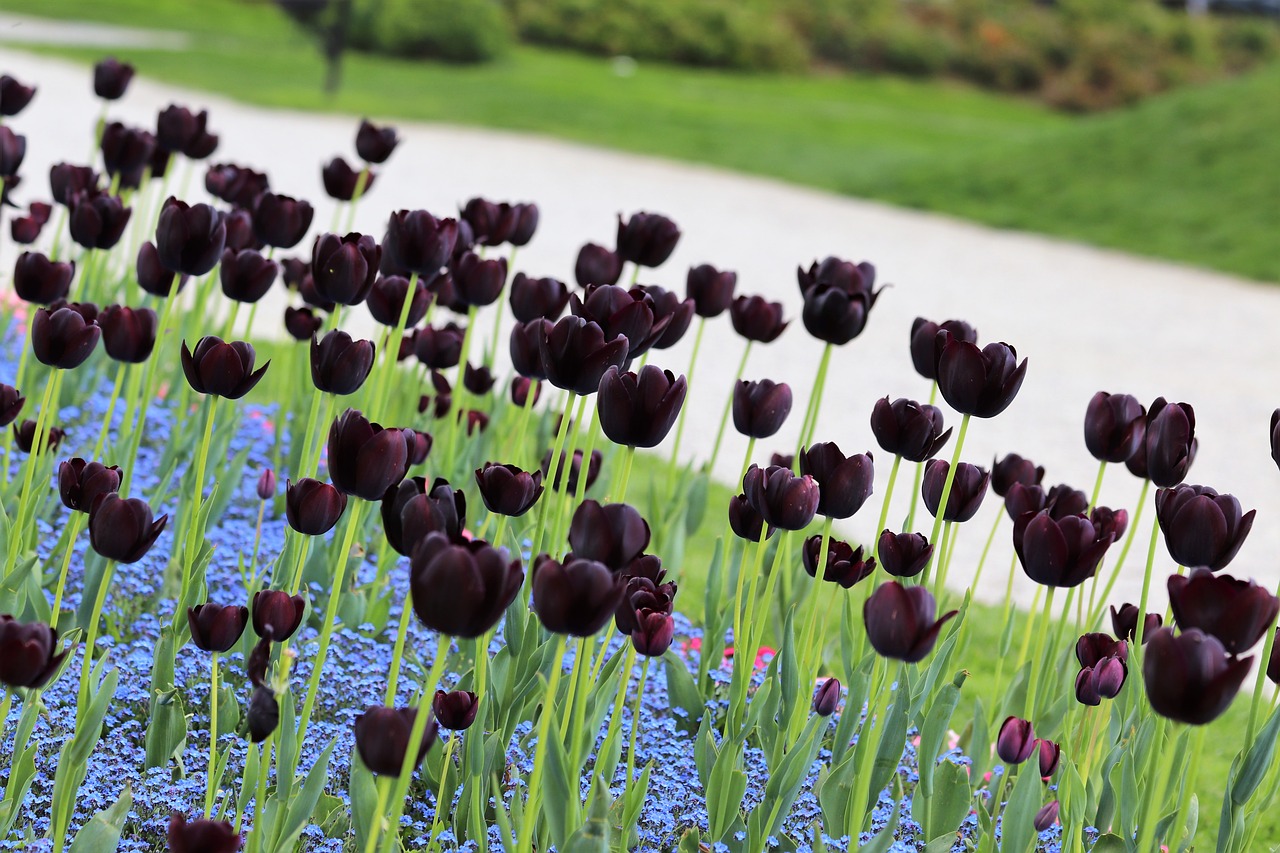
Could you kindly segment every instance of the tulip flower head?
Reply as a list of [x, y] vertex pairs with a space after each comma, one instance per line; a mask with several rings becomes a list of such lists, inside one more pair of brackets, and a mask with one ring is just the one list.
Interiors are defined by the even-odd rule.
[[821, 497], [817, 481], [810, 475], [797, 475], [790, 469], [772, 466], [762, 470], [753, 463], [743, 477], [743, 491], [752, 507], [763, 516], [764, 521], [774, 527], [784, 530], [801, 530], [808, 525], [816, 513]]
[[432, 703], [432, 710], [440, 726], [445, 729], [459, 731], [469, 729], [477, 717], [479, 705], [477, 694], [470, 691], [456, 690], [448, 692], [437, 690]]
[[1256, 510], [1244, 512], [1238, 499], [1205, 486], [1179, 485], [1157, 491], [1155, 503], [1157, 518], [1170, 554], [1181, 565], [1191, 568], [1202, 567], [1217, 571], [1226, 567], [1239, 551], [1252, 526]]
[[117, 100], [123, 96], [135, 73], [134, 67], [130, 64], [120, 62], [113, 57], [109, 57], [95, 64], [93, 78], [93, 87], [96, 95], [105, 100]]
[[827, 518], [845, 519], [853, 516], [863, 505], [873, 492], [874, 462], [871, 452], [846, 457], [835, 442], [822, 442], [807, 448], [800, 454], [800, 472], [813, 477], [820, 487], [820, 496], [817, 513]]
[[17, 688], [36, 689], [43, 688], [57, 672], [69, 650], [57, 651], [59, 640], [56, 630], [41, 622], [21, 623], [9, 615], [0, 615], [0, 683], [11, 689]]
[[638, 373], [624, 372], [615, 366], [608, 367], [603, 374], [598, 388], [597, 405], [600, 427], [607, 437], [616, 444], [649, 448], [660, 444], [674, 425], [687, 394], [687, 382], [684, 376], [677, 378], [670, 372], [652, 365], [645, 365]]
[[919, 662], [932, 651], [943, 625], [959, 612], [952, 610], [935, 621], [936, 603], [931, 593], [923, 586], [904, 587], [895, 581], [889, 581], [880, 585], [865, 602], [863, 615], [869, 641], [876, 652], [883, 656], [911, 663]]
[[614, 252], [596, 244], [587, 243], [580, 249], [575, 262], [575, 279], [578, 285], [583, 288], [593, 284], [616, 284], [621, 275], [623, 260]]
[[239, 399], [248, 393], [260, 380], [269, 366], [269, 361], [254, 371], [256, 354], [252, 345], [246, 342], [238, 341], [228, 343], [215, 336], [205, 336], [198, 341], [194, 350], [189, 349], [185, 341], [182, 346], [181, 361], [184, 373], [192, 389], [199, 393], [233, 399]]
[[704, 264], [690, 268], [686, 280], [686, 295], [694, 304], [695, 313], [700, 317], [711, 318], [718, 316], [728, 310], [733, 301], [737, 280], [737, 273], [732, 271], [722, 271], [709, 264]]
[[1013, 716], [1008, 716], [1000, 727], [996, 743], [996, 751], [1001, 760], [1007, 764], [1015, 765], [1020, 764], [1030, 758], [1039, 745], [1030, 721]]
[[1134, 475], [1148, 479], [1159, 488], [1171, 488], [1183, 482], [1198, 450], [1198, 440], [1195, 436], [1195, 416], [1193, 407], [1185, 403], [1169, 403], [1161, 396], [1155, 400], [1148, 409], [1143, 444], [1126, 462], [1126, 466]]
[[532, 578], [533, 609], [546, 629], [554, 633], [588, 638], [598, 632], [613, 616], [626, 591], [625, 579], [615, 574], [603, 563], [574, 556], [562, 563], [542, 554], [534, 563]]
[[[362, 762], [374, 775], [398, 777], [403, 767], [418, 710], [414, 708], [390, 708], [375, 705], [356, 718], [354, 725], [356, 747]], [[418, 753], [410, 769], [417, 768], [436, 738], [438, 727], [434, 719], [427, 724]]]
[[18, 258], [14, 268], [13, 283], [14, 290], [20, 298], [28, 302], [37, 303], [46, 305], [67, 297], [75, 270], [75, 261], [52, 261], [43, 254], [35, 252], [23, 252]]
[[474, 638], [482, 635], [496, 625], [506, 608], [514, 599], [523, 583], [524, 573], [519, 559], [511, 560], [505, 548], [494, 548], [482, 540], [472, 540], [463, 544], [452, 544], [442, 533], [431, 533], [416, 545], [411, 558], [410, 589], [414, 611], [427, 628], [456, 637]]
[[980, 349], [976, 344], [962, 340], [944, 330], [937, 334], [938, 353], [936, 369], [938, 388], [945, 401], [961, 414], [982, 418], [995, 417], [1009, 406], [1019, 391], [1026, 373], [1027, 360], [1018, 363], [1016, 349], [1005, 343], [991, 343]]
[[312, 478], [303, 478], [296, 483], [287, 480], [286, 495], [286, 516], [289, 526], [300, 533], [312, 536], [323, 535], [334, 527], [346, 508], [348, 496], [332, 485]]
[[811, 577], [816, 577], [819, 564], [824, 565], [822, 580], [838, 584], [845, 589], [849, 589], [857, 583], [873, 574], [877, 563], [873, 557], [864, 558], [862, 546], [854, 548], [846, 542], [833, 538], [829, 539], [827, 552], [823, 560], [820, 554], [822, 536], [815, 534], [804, 541], [802, 547], [802, 563], [805, 570]]
[[389, 489], [403, 480], [408, 471], [410, 446], [414, 439], [411, 430], [386, 428], [371, 422], [355, 409], [349, 409], [332, 422], [327, 443], [329, 472], [334, 485], [344, 493], [372, 501], [380, 501]]
[[98, 462], [88, 462], [81, 458], [77, 457], [60, 463], [58, 474], [60, 498], [65, 507], [88, 514], [96, 499], [101, 495], [118, 492], [121, 480], [121, 472], [118, 466], [105, 466]]
[[751, 438], [762, 439], [771, 437], [779, 431], [791, 411], [793, 400], [791, 388], [787, 383], [776, 383], [768, 379], [756, 381], [740, 380], [735, 384], [732, 395], [732, 412], [734, 425], [738, 432]]
[[233, 853], [240, 849], [241, 837], [228, 821], [200, 820], [187, 821], [184, 815], [174, 812], [171, 817], [168, 827], [167, 840], [169, 853]]
[[640, 266], [653, 268], [661, 265], [670, 257], [681, 235], [680, 229], [672, 220], [659, 214], [640, 212], [631, 216], [625, 223], [619, 214], [618, 218], [617, 239], [617, 255], [624, 261], [629, 261]]
[[938, 336], [938, 331], [947, 331], [957, 340], [977, 345], [978, 331], [962, 320], [949, 320], [937, 323], [918, 316], [912, 324], [910, 335], [910, 352], [913, 365], [918, 374], [928, 380], [936, 380], [936, 370], [942, 344]]
[[1126, 462], [1144, 446], [1147, 418], [1147, 411], [1133, 396], [1126, 394], [1115, 394], [1099, 391], [1091, 399], [1086, 410], [1084, 425], [1085, 444], [1090, 453], [1101, 462], [1118, 463]]
[[998, 461], [993, 461], [991, 472], [991, 486], [993, 491], [1002, 498], [1006, 497], [1009, 490], [1015, 483], [1025, 486], [1039, 485], [1044, 475], [1044, 468], [1017, 454], [1010, 453]]
[[487, 509], [496, 514], [512, 517], [518, 517], [528, 512], [543, 493], [542, 471], [526, 472], [516, 466], [490, 462], [474, 472], [478, 490]]
[[1273, 627], [1280, 612], [1280, 599], [1253, 581], [1240, 580], [1228, 575], [1216, 575], [1208, 569], [1198, 568], [1189, 576], [1171, 575], [1167, 581], [1170, 604], [1176, 624], [1184, 632], [1196, 627], [1220, 641], [1228, 653], [1234, 656], [1242, 654], [1258, 643], [1269, 629]]
[[259, 637], [282, 643], [289, 639], [301, 625], [306, 609], [306, 603], [301, 595], [291, 595], [281, 590], [263, 590], [255, 593], [252, 600], [252, 624], [255, 632]]
[[812, 705], [814, 713], [822, 717], [828, 717], [835, 713], [839, 704], [841, 693], [841, 682], [835, 678], [827, 678], [816, 690]]
[[59, 307], [54, 310], [39, 308], [34, 312], [30, 334], [33, 353], [41, 363], [62, 370], [71, 370], [84, 363], [92, 353], [102, 334], [102, 329], [92, 320], [87, 321], [81, 313], [69, 307]]
[[1170, 627], [1155, 630], [1145, 645], [1143, 657], [1143, 679], [1152, 709], [1168, 718], [1193, 725], [1203, 725], [1219, 717], [1229, 706], [1251, 668], [1252, 658], [1228, 657], [1225, 647], [1218, 639], [1194, 628], [1176, 635]]
[[[1118, 638], [1131, 642], [1135, 640], [1139, 611], [1137, 606], [1131, 603], [1125, 603], [1117, 610], [1114, 605], [1110, 607], [1111, 619], [1114, 633]], [[1144, 645], [1148, 642], [1153, 632], [1161, 627], [1163, 623], [1163, 616], [1159, 613], [1147, 613], [1144, 619], [1143, 640]]]
[[887, 452], [913, 462], [923, 462], [934, 457], [946, 443], [952, 431], [949, 427], [944, 431], [943, 414], [938, 408], [902, 398], [890, 402], [887, 396], [876, 402], [871, 417], [871, 428], [881, 448]]
[[138, 498], [123, 499], [113, 492], [97, 496], [90, 508], [89, 528], [91, 545], [96, 552], [105, 558], [128, 564], [138, 562], [147, 554], [166, 525], [169, 516], [163, 515], [158, 519], [154, 519], [150, 505]]
[[879, 536], [877, 546], [877, 553], [882, 567], [890, 574], [897, 577], [914, 577], [922, 572], [931, 559], [934, 549], [922, 533], [894, 533], [886, 528]]
[[[980, 507], [990, 481], [990, 474], [981, 467], [962, 462], [958, 466], [943, 514], [945, 522], [964, 522], [970, 520]], [[922, 483], [921, 494], [925, 505], [932, 516], [937, 517], [950, 466], [948, 461], [940, 459], [928, 461]]]
[[780, 336], [789, 324], [783, 317], [783, 305], [779, 302], [769, 302], [762, 296], [739, 296], [734, 300], [729, 309], [732, 326], [739, 336], [750, 342], [771, 343]]
[[188, 608], [187, 615], [192, 641], [198, 648], [208, 652], [225, 653], [238, 643], [249, 620], [249, 609], [243, 606], [223, 606], [209, 602]]

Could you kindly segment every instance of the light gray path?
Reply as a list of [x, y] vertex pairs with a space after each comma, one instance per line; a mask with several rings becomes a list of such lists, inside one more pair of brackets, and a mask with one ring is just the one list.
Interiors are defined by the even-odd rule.
[[55, 44], [67, 46], [98, 47], [110, 50], [133, 48], [164, 49], [181, 50], [189, 41], [187, 34], [179, 32], [127, 27], [96, 23], [46, 19], [0, 12], [0, 41], [11, 43], [40, 44]]
[[[1090, 396], [1100, 389], [1188, 401], [1196, 407], [1201, 449], [1189, 481], [1210, 484], [1259, 509], [1259, 521], [1232, 568], [1272, 585], [1280, 575], [1280, 475], [1268, 457], [1268, 415], [1280, 402], [1280, 366], [1275, 355], [1280, 288], [1034, 235], [1001, 231], [950, 219], [720, 171], [512, 133], [401, 123], [402, 143], [361, 208], [356, 227], [380, 235], [388, 210], [421, 207], [446, 215], [471, 196], [538, 201], [543, 214], [539, 234], [517, 260], [520, 271], [571, 278], [576, 249], [586, 240], [612, 244], [615, 214], [649, 209], [671, 215], [686, 233], [671, 261], [642, 280], [681, 290], [688, 266], [705, 261], [740, 271], [740, 292], [762, 292], [785, 303], [794, 327], [772, 346], [756, 349], [746, 375], [791, 382], [798, 395], [789, 427], [760, 450], [791, 449], [821, 350], [799, 323], [795, 267], [829, 254], [873, 261], [892, 288], [883, 293], [864, 336], [837, 351], [817, 434], [851, 452], [876, 447], [867, 420], [874, 400], [883, 395], [924, 398], [929, 386], [912, 371], [906, 346], [913, 318], [966, 318], [985, 340], [1006, 340], [1031, 359], [1027, 380], [1013, 407], [994, 421], [974, 421], [964, 457], [983, 464], [1004, 452], [1018, 451], [1047, 467], [1047, 480], [1090, 489], [1097, 468], [1080, 439], [1083, 411]], [[331, 220], [319, 179], [320, 165], [335, 154], [353, 157], [355, 119], [250, 107], [141, 79], [110, 116], [150, 126], [158, 109], [172, 101], [210, 109], [212, 127], [224, 140], [216, 158], [265, 168], [276, 188], [315, 201], [319, 229]], [[86, 135], [95, 112], [87, 68], [2, 50], [0, 67], [43, 87], [29, 110], [12, 123], [30, 138], [25, 199], [39, 188], [50, 162], [84, 159]], [[710, 324], [693, 389], [686, 450], [705, 459], [742, 345], [724, 317]], [[961, 535], [952, 577], [957, 583], [970, 576], [997, 505], [991, 501]], [[1120, 469], [1108, 475], [1102, 502], [1132, 509], [1138, 482]], [[1007, 523], [999, 537], [998, 556], [979, 594], [988, 599], [999, 597], [1010, 552]], [[1137, 599], [1146, 538], [1141, 535], [1115, 600]], [[864, 540], [872, 536], [879, 503], [877, 496], [845, 531]], [[680, 373], [686, 369], [692, 337], [652, 361]], [[716, 474], [733, 478], [746, 444], [732, 435]], [[904, 518], [910, 480], [900, 480], [891, 518]], [[1019, 598], [1030, 601], [1032, 585], [1020, 577]], [[885, 459], [876, 486], [882, 491], [889, 470]]]

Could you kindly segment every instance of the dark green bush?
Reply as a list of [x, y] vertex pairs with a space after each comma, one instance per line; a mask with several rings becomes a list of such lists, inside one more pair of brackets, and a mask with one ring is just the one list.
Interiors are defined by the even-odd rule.
[[502, 55], [510, 46], [511, 32], [505, 13], [498, 0], [355, 0], [349, 32], [350, 45], [356, 50], [412, 58], [427, 58], [464, 63], [488, 61]]

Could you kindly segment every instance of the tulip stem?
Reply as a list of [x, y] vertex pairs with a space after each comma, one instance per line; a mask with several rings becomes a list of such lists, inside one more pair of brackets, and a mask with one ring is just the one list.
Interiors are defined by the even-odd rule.
[[980, 588], [979, 584], [988, 555], [996, 533], [1005, 514], [1002, 507], [997, 509], [996, 516], [987, 538], [977, 566], [971, 588], [976, 590]]
[[[531, 419], [530, 414], [536, 402], [540, 385], [539, 380], [531, 380], [531, 384], [527, 390], [524, 404], [520, 408], [520, 414], [516, 434], [510, 446], [515, 454], [522, 450], [529, 422]], [[549, 473], [555, 465], [548, 465]], [[534, 467], [538, 464], [535, 458]]]
[[[440, 829], [444, 810], [445, 787], [451, 765], [453, 750], [459, 737], [456, 733], [447, 740], [438, 787], [432, 821], [427, 837], [429, 845], [436, 841], [436, 836]], [[376, 848], [376, 834], [370, 833], [370, 846], [366, 846], [366, 853], [372, 853]], [[384, 801], [377, 809], [376, 814], [381, 815], [385, 805]], [[444, 849], [440, 847], [427, 849]]]
[[810, 604], [805, 638], [802, 648], [806, 654], [812, 654], [813, 658], [809, 665], [810, 676], [816, 677], [821, 666], [825, 634], [819, 637], [819, 647], [815, 649], [813, 645], [819, 595], [829, 562], [828, 551], [834, 518], [827, 517], [823, 524], [813, 581], [809, 591]]
[[[686, 415], [689, 408], [689, 396], [692, 390], [694, 369], [701, 346], [707, 318], [700, 316], [698, 322], [688, 368], [686, 372], [686, 398], [677, 420], [675, 438], [672, 449], [669, 466], [673, 471], [677, 469], [680, 449], [685, 425]], [[673, 491], [671, 497], [674, 498], [675, 491], [679, 485], [679, 480], [673, 476]]]
[[[552, 517], [552, 543], [551, 550], [556, 553], [563, 553], [569, 549], [560, 550], [559, 545], [565, 545], [564, 531], [562, 523], [566, 509], [572, 505], [574, 493], [570, 491], [569, 473], [571, 473], [574, 447], [577, 442], [580, 427], [588, 397], [584, 395], [578, 397], [576, 409], [571, 419], [568, 436], [564, 446], [564, 454], [566, 458], [566, 473], [561, 500]], [[579, 469], [579, 484], [584, 482], [589, 472], [589, 457], [583, 456]]]
[[[729, 708], [724, 723], [723, 738], [728, 738], [731, 730], [738, 726], [737, 719], [741, 713], [750, 673], [749, 664], [743, 664], [743, 656], [747, 654], [744, 647], [749, 644], [749, 630], [747, 626], [752, 609], [749, 602], [753, 599], [767, 544], [767, 529], [762, 529], [760, 538], [749, 566], [740, 564], [734, 604], [734, 627], [733, 636], [734, 650], [733, 673], [731, 681]], [[748, 591], [744, 593], [744, 584]]]
[[1090, 513], [1097, 505], [1107, 465], [1106, 461], [1100, 461], [1099, 466], [1086, 515]]
[[[29, 354], [33, 348], [29, 345], [30, 337], [30, 327], [35, 313], [30, 313], [23, 325], [23, 331], [20, 343], [20, 352], [16, 374], [13, 383], [13, 387], [20, 390], [23, 386]], [[4, 430], [5, 461], [4, 466], [4, 482], [8, 484], [13, 447], [14, 435], [12, 430]]]
[[[637, 685], [631, 717], [631, 724], [624, 790], [630, 790], [634, 777], [635, 759], [641, 709], [651, 658], [645, 656], [641, 666], [641, 673]], [[622, 689], [625, 693], [625, 684]]]
[[376, 379], [371, 400], [374, 406], [373, 413], [381, 412], [387, 403], [387, 396], [393, 384], [392, 380], [395, 374], [401, 340], [407, 324], [419, 278], [418, 272], [412, 272], [411, 276], [396, 324], [383, 348], [383, 365]]
[[420, 699], [400, 771], [395, 781], [394, 796], [388, 829], [380, 848], [386, 852], [399, 843], [399, 827], [411, 778], [418, 763], [418, 757], [430, 716], [431, 699], [443, 673], [451, 645], [451, 637], [439, 633], [436, 652], [431, 669], [419, 692]]
[[[364, 849], [364, 853], [373, 853], [377, 850], [381, 826], [385, 813], [388, 800], [390, 796], [392, 784], [392, 776], [381, 776], [377, 779], [376, 786], [377, 793], [374, 813], [377, 823], [371, 827]], [[444, 775], [443, 771], [441, 781], [443, 787]], [[451, 737], [450, 746], [451, 748], [453, 739]], [[439, 807], [437, 803], [437, 812]]]
[[[1034, 721], [1035, 715], [1038, 689], [1043, 669], [1040, 664], [1043, 654], [1048, 631], [1047, 627], [1043, 627], [1036, 634], [1034, 650], [1030, 659], [1031, 664], [1030, 679], [1024, 709], [1024, 713], [1027, 719]], [[1051, 624], [1053, 603], [1057, 587], [1048, 586], [1044, 601], [1041, 626], [1047, 626]]]
[[74, 512], [70, 520], [68, 539], [58, 579], [50, 620], [52, 629], [56, 630], [59, 621], [62, 601], [70, 564], [77, 539], [85, 520], [89, 516], [84, 512]]
[[[940, 499], [937, 507], [932, 530], [929, 540], [930, 544], [936, 543], [947, 512], [950, 497], [960, 462], [960, 457], [967, 431], [971, 418], [971, 414], [963, 414], [961, 424]], [[940, 549], [935, 548], [923, 571], [921, 582], [922, 586], [928, 582], [931, 567], [935, 557], [939, 557]]]
[[95, 445], [88, 461], [93, 461], [97, 459], [102, 451], [106, 438], [110, 431], [111, 423], [115, 408], [119, 398], [128, 366], [128, 362], [121, 362], [118, 367], [111, 394]]
[[891, 468], [880, 515], [873, 535], [877, 537], [886, 529], [891, 500], [902, 460], [901, 455], [895, 455], [893, 463]]
[[50, 421], [50, 409], [54, 407], [62, 377], [63, 371], [55, 369], [48, 378], [37, 419], [29, 453], [24, 465], [23, 486], [20, 494], [16, 525], [11, 529], [6, 570], [6, 576], [13, 572], [25, 536], [27, 523], [33, 515], [37, 499], [32, 492], [32, 482], [37, 461], [46, 448], [47, 442], [46, 434]]
[[951, 555], [954, 544], [954, 540], [958, 535], [958, 528], [955, 522], [944, 522], [941, 546], [936, 553], [939, 553], [938, 574], [936, 580], [937, 594], [940, 601], [946, 597], [946, 583]]
[[739, 362], [734, 381], [724, 406], [711, 456], [707, 466], [708, 471], [714, 471], [721, 447], [723, 438], [731, 412], [734, 393], [734, 389], [741, 380], [754, 342], [748, 339]]
[[458, 434], [467, 428], [467, 400], [468, 390], [466, 386], [465, 376], [469, 361], [469, 356], [478, 309], [474, 304], [468, 307], [467, 325], [463, 335], [454, 391], [453, 421], [446, 445], [445, 464], [453, 465]]
[[[485, 754], [483, 746], [485, 730], [485, 720], [490, 701], [486, 698], [487, 682], [487, 669], [491, 631], [485, 631], [475, 642], [474, 691], [476, 695], [477, 713], [468, 735], [467, 751], [470, 765], [473, 761], [480, 766], [468, 766], [472, 777], [471, 794], [471, 824], [483, 826], [487, 823], [482, 806], [488, 801], [487, 790], [488, 780], [484, 772]], [[488, 851], [487, 838], [483, 836], [476, 839], [482, 851]]]
[[1153, 523], [1139, 604], [1137, 621], [1135, 627], [1133, 649], [1140, 653], [1144, 641], [1146, 608], [1149, 596], [1153, 567], [1159, 538], [1160, 526], [1158, 520]]
[[810, 442], [816, 429], [816, 423], [824, 395], [826, 379], [834, 346], [829, 342], [825, 345], [811, 392], [805, 417], [801, 429], [796, 451], [797, 457]]
[[[1135, 837], [1138, 851], [1150, 850], [1154, 853], [1159, 853], [1160, 847], [1157, 832], [1156, 818], [1165, 793], [1165, 784], [1169, 774], [1160, 772], [1159, 766], [1166, 751], [1163, 744], [1167, 727], [1167, 719], [1162, 715], [1157, 715], [1155, 732], [1149, 744], [1150, 755], [1145, 776], [1140, 785], [1144, 792], [1140, 821], [1136, 828]], [[1139, 631], [1143, 619], [1139, 619]]]
[[[564, 450], [565, 437], [568, 431], [575, 394], [570, 390], [566, 394], [548, 468], [548, 486], [554, 494], [558, 489], [562, 494], [568, 491], [568, 484], [571, 467], [571, 458], [561, 459], [569, 454]], [[555, 503], [546, 499], [550, 496], [544, 495], [537, 530], [531, 555], [531, 560], [537, 557], [545, 540], [548, 516], [553, 512], [549, 505]], [[579, 472], [580, 477], [587, 475], [589, 468], [589, 460], [584, 460]]]
[[207, 785], [205, 799], [205, 819], [211, 816], [213, 803], [217, 785], [215, 777], [217, 765], [217, 738], [219, 673], [217, 652], [213, 652], [211, 656], [211, 682], [209, 735], [210, 739], [209, 756], [209, 764], [207, 770]]
[[95, 647], [101, 615], [108, 589], [113, 579], [116, 561], [108, 559], [105, 564], [88, 626], [82, 662], [82, 669], [77, 702], [77, 723], [82, 718], [88, 707], [89, 689], [89, 682], [92, 669], [93, 652]]
[[1190, 800], [1197, 784], [1206, 734], [1206, 726], [1197, 726], [1192, 735], [1193, 741], [1189, 749], [1189, 763], [1183, 778], [1183, 785], [1178, 801], [1176, 816], [1169, 828], [1170, 835], [1166, 837], [1166, 846], [1175, 849], [1182, 849], [1178, 843], [1186, 824]]
[[1259, 661], [1254, 690], [1251, 698], [1250, 711], [1243, 748], [1247, 751], [1253, 745], [1253, 737], [1256, 730], [1257, 722], [1270, 660], [1274, 647], [1276, 630], [1266, 632], [1263, 649]]
[[537, 752], [529, 785], [525, 813], [525, 820], [520, 829], [517, 845], [517, 853], [532, 853], [535, 830], [538, 823], [543, 776], [545, 771], [548, 739], [559, 683], [563, 675], [563, 659], [567, 644], [567, 636], [559, 634], [553, 654], [551, 674], [547, 682], [537, 730]]
[[[491, 338], [483, 349], [484, 357], [483, 363], [486, 368], [491, 368], [495, 360], [498, 343], [500, 339], [506, 301], [500, 297], [497, 301], [497, 305]], [[507, 283], [514, 274], [514, 264], [518, 251], [518, 247], [512, 246], [510, 255], [507, 260], [507, 274], [508, 278], [504, 280], [503, 292], [507, 292]]]
[[623, 459], [621, 468], [614, 486], [610, 491], [611, 497], [621, 502], [625, 501], [636, 450], [635, 446], [627, 446], [623, 451]]
[[[876, 654], [871, 681], [872, 690], [863, 722], [857, 741], [857, 766], [849, 811], [850, 821], [844, 829], [847, 836], [858, 841], [867, 817], [873, 763], [887, 723], [888, 702], [891, 692], [888, 680], [888, 662], [883, 656]], [[898, 691], [904, 692], [904, 679], [900, 676], [898, 680]], [[899, 673], [906, 664], [900, 661]]]
[[405, 597], [397, 631], [397, 637], [393, 648], [387, 686], [384, 696], [384, 704], [390, 707], [394, 706], [397, 690], [408, 626], [413, 611], [411, 594], [407, 593]]
[[[1096, 574], [1091, 588], [1088, 618], [1088, 626], [1095, 626], [1101, 617], [1101, 612], [1114, 587], [1135, 538], [1138, 525], [1145, 507], [1145, 500], [1151, 484], [1150, 480], [1144, 479], [1133, 516], [1129, 523], [1129, 528], [1125, 543], [1103, 591], [1101, 600], [1097, 602], [1097, 610], [1094, 605], [1097, 582]], [[1145, 613], [1139, 613], [1139, 621], [1145, 620]]]
[[350, 554], [359, 523], [364, 501], [354, 502], [348, 513], [346, 530], [337, 557], [337, 564], [321, 631], [319, 649], [315, 658], [302, 713], [297, 739], [297, 743], [305, 743], [305, 737], [318, 695], [320, 683], [344, 586], [346, 573], [351, 559]]

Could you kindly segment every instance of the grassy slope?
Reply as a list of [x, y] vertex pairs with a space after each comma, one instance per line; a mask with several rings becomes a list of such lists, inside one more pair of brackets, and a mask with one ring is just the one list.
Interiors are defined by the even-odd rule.
[[[130, 51], [143, 72], [180, 84], [211, 89], [257, 103], [529, 130], [613, 147], [708, 163], [959, 215], [1001, 226], [1040, 231], [1208, 266], [1262, 279], [1280, 280], [1280, 264], [1266, 212], [1280, 195], [1280, 171], [1273, 167], [1274, 140], [1280, 137], [1280, 110], [1267, 108], [1280, 100], [1280, 68], [1148, 101], [1133, 109], [1079, 120], [1053, 114], [1036, 105], [953, 85], [864, 77], [791, 77], [740, 75], [645, 65], [631, 78], [619, 78], [608, 61], [541, 50], [518, 48], [505, 61], [473, 69], [354, 56], [348, 61], [343, 91], [333, 100], [318, 91], [323, 69], [315, 48], [270, 6], [220, 0], [202, 2], [122, 0], [10, 0], [9, 9], [189, 30], [197, 33], [194, 48], [185, 52]], [[99, 50], [59, 50], [89, 61]]]

